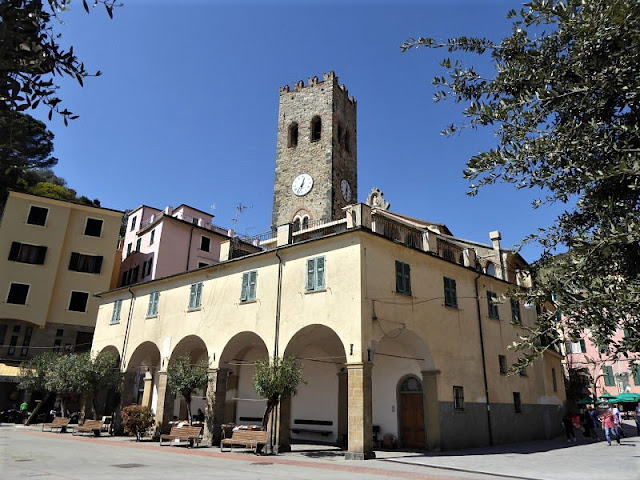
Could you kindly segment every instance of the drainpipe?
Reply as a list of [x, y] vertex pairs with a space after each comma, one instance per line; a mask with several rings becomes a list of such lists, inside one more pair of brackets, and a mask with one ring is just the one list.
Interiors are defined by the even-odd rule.
[[481, 313], [480, 306], [480, 302], [478, 284], [478, 280], [482, 274], [478, 274], [475, 279], [475, 292], [477, 308], [477, 314], [479, 329], [480, 346], [481, 350], [484, 387], [485, 391], [486, 405], [488, 427], [489, 441], [490, 446], [494, 445], [493, 438], [490, 405], [489, 392], [488, 385], [486, 364], [484, 343]]
[[122, 354], [120, 365], [120, 370], [124, 366], [125, 352], [128, 341], [128, 339], [133, 312], [135, 301], [135, 295], [130, 287], [126, 287], [131, 295], [130, 309], [129, 310], [125, 332], [123, 341]]
[[191, 249], [194, 226], [192, 226], [190, 232], [189, 242], [188, 249], [187, 262], [186, 266], [185, 271], [189, 271], [189, 266]]
[[[278, 270], [277, 291], [275, 320], [275, 329], [274, 350], [273, 357], [274, 361], [277, 359], [279, 351], [279, 331], [280, 325], [281, 303], [282, 279], [282, 259], [279, 254], [277, 247], [275, 250], [275, 255], [278, 259]], [[279, 418], [280, 403], [278, 402], [271, 414], [271, 431], [269, 441], [270, 443], [269, 450], [277, 454], [279, 449], [279, 441], [275, 436], [276, 418]]]

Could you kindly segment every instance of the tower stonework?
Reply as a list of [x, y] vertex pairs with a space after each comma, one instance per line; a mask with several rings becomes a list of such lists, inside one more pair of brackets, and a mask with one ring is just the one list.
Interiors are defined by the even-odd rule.
[[307, 86], [300, 80], [291, 89], [288, 85], [280, 88], [275, 179], [272, 219], [272, 228], [287, 223], [294, 223], [294, 230], [317, 221], [335, 220], [342, 217], [342, 208], [357, 201], [357, 179], [356, 102], [343, 85], [338, 85], [338, 78], [333, 71], [323, 75], [322, 82], [316, 77], [310, 78]]

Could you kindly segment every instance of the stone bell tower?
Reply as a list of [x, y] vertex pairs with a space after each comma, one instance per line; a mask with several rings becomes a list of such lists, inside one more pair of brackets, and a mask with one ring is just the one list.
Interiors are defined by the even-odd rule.
[[342, 217], [342, 207], [357, 202], [357, 181], [356, 102], [343, 85], [338, 85], [338, 78], [334, 72], [324, 73], [322, 81], [315, 77], [310, 78], [306, 87], [303, 81], [296, 82], [292, 90], [288, 85], [280, 88], [275, 181], [272, 217], [272, 228], [291, 222], [296, 230], [313, 222], [334, 220]]

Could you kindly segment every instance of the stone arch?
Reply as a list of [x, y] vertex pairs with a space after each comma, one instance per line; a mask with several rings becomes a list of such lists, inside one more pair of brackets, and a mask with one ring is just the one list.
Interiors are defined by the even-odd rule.
[[336, 444], [343, 445], [346, 438], [348, 416], [347, 391], [346, 353], [344, 344], [336, 332], [328, 326], [313, 323], [298, 330], [289, 340], [284, 351], [284, 355], [294, 355], [303, 368], [303, 378], [307, 383], [299, 386], [298, 394], [281, 406], [280, 443], [286, 448], [289, 442], [289, 437], [294, 440]]
[[[112, 388], [97, 392], [94, 404], [95, 404], [96, 412], [99, 416], [104, 415], [109, 415], [114, 416], [119, 409], [118, 407], [121, 399], [118, 387]], [[98, 352], [95, 353], [96, 357], [105, 354], [113, 354], [117, 360], [116, 364], [120, 370], [121, 368], [122, 360], [118, 348], [112, 345], [107, 345]]]
[[[198, 335], [187, 335], [176, 344], [171, 353], [167, 367], [179, 357], [186, 355], [190, 357], [192, 364], [206, 363], [208, 366], [210, 363], [207, 346], [204, 341]], [[174, 401], [170, 413], [172, 417], [174, 416], [181, 420], [188, 419], [187, 408], [187, 404], [183, 397], [175, 392], [169, 392], [174, 396]], [[193, 392], [191, 399], [191, 411], [193, 415], [200, 409], [203, 413], [206, 408], [206, 387]]]
[[[440, 437], [440, 428], [437, 391], [435, 382], [437, 371], [433, 358], [424, 340], [414, 331], [407, 329], [389, 331], [372, 345], [374, 365], [372, 375], [373, 423], [379, 427], [381, 437], [387, 434], [393, 435], [402, 445], [403, 439], [400, 387], [405, 380], [412, 377], [419, 380], [422, 390], [423, 414], [426, 442], [430, 448], [436, 448]], [[423, 444], [422, 450], [428, 446]]]
[[153, 387], [159, 371], [161, 367], [161, 358], [160, 351], [157, 345], [150, 341], [145, 341], [137, 346], [126, 362], [121, 365], [124, 375], [123, 388], [121, 393], [123, 406], [134, 404], [149, 406], [153, 409], [157, 398], [157, 391]]
[[266, 404], [256, 392], [253, 386], [253, 375], [255, 371], [255, 362], [261, 359], [269, 358], [269, 351], [263, 339], [253, 331], [244, 331], [236, 334], [225, 344], [219, 359], [219, 375], [226, 376], [226, 382], [219, 382], [218, 388], [224, 388], [224, 392], [218, 392], [218, 396], [224, 399], [224, 423], [261, 424]]

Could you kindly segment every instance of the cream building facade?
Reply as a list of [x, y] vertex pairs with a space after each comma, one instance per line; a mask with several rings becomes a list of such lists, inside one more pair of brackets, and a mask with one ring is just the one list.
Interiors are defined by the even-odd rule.
[[[5, 205], [0, 231], [0, 362], [11, 367], [44, 351], [89, 351], [91, 345], [93, 330], [98, 309], [98, 300], [92, 295], [115, 285], [117, 243], [123, 212], [88, 206], [11, 191]], [[0, 384], [0, 411], [15, 403], [15, 369], [5, 369], [9, 373]]]
[[269, 424], [275, 443], [285, 450], [293, 441], [317, 441], [345, 446], [347, 459], [371, 459], [378, 442], [420, 450], [453, 449], [555, 436], [558, 432], [565, 397], [560, 354], [549, 350], [521, 375], [507, 376], [507, 367], [517, 359], [507, 348], [536, 317], [535, 310], [503, 298], [510, 289], [531, 287], [527, 263], [515, 252], [501, 247], [499, 232], [491, 232], [489, 245], [456, 238], [444, 224], [424, 221], [392, 212], [380, 189], [372, 190], [366, 203], [357, 203], [356, 187], [355, 102], [331, 71], [320, 80], [316, 77], [280, 89], [272, 231], [249, 241], [258, 252], [239, 251], [232, 238], [220, 244], [220, 264], [102, 293], [92, 350], [118, 353], [125, 378], [121, 404], [140, 403], [152, 407], [162, 430], [174, 416], [184, 418], [184, 401], [167, 390], [167, 367], [179, 356], [189, 354], [193, 362], [206, 361], [210, 368], [210, 382], [193, 407], [205, 409], [207, 435], [216, 442], [223, 423], [260, 423], [265, 407], [252, 385], [255, 360], [293, 354], [303, 366], [305, 383], [294, 397], [282, 403]]

